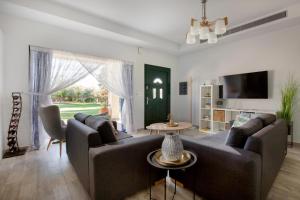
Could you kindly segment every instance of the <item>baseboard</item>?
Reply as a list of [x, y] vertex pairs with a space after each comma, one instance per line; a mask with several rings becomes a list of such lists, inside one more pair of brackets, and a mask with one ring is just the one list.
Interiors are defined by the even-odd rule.
[[300, 148], [300, 143], [293, 142], [293, 147], [290, 143], [289, 141], [288, 146], [288, 148], [294, 148], [292, 147]]

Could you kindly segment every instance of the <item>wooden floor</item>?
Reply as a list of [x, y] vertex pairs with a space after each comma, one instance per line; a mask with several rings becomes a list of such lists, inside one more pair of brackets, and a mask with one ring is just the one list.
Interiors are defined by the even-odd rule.
[[[65, 152], [65, 146], [63, 152], [62, 158], [59, 158], [59, 145], [52, 145], [47, 153], [45, 149], [29, 152], [24, 156], [6, 159], [0, 161], [0, 200], [16, 200], [20, 199], [25, 200], [29, 199], [44, 200], [50, 199], [54, 200], [58, 199], [63, 200], [67, 199], [82, 200], [89, 199], [88, 195], [83, 188], [77, 178], [69, 162]], [[288, 150], [288, 155], [269, 195], [269, 200], [300, 200], [300, 147], [295, 147]], [[192, 199], [192, 193], [182, 188], [178, 188], [175, 199], [180, 200], [185, 200]], [[155, 186], [153, 190], [153, 196], [157, 199], [163, 199], [163, 184]], [[143, 199], [149, 199], [148, 191], [141, 191], [139, 193], [127, 198], [128, 200]], [[173, 185], [169, 184], [168, 189], [170, 189], [168, 199], [171, 199], [171, 193], [173, 189]], [[201, 199], [199, 196], [197, 199]]]

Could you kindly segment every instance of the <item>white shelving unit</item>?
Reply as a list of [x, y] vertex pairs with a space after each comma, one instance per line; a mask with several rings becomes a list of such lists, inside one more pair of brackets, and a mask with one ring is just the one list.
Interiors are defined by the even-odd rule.
[[277, 112], [270, 110], [261, 110], [247, 109], [225, 108], [219, 108], [216, 106], [216, 102], [219, 98], [218, 93], [219, 95], [219, 87], [215, 85], [201, 85], [200, 88], [199, 103], [200, 101], [199, 108], [199, 131], [206, 133], [215, 133], [226, 130], [230, 129], [230, 122], [236, 119], [236, 116], [242, 113], [249, 113], [254, 114], [269, 113], [274, 114]]
[[199, 103], [200, 101], [199, 112], [199, 131], [207, 133], [212, 133], [213, 123], [212, 119], [213, 113], [213, 106], [215, 105], [216, 93], [216, 86], [212, 85], [201, 85], [200, 88], [200, 98]]
[[[214, 107], [213, 110], [213, 126], [212, 133], [216, 133], [217, 132], [226, 130], [230, 129], [230, 123], [231, 121], [236, 119], [236, 116], [240, 114], [242, 112], [240, 111], [231, 110], [223, 108], [218, 108]], [[216, 119], [217, 112], [218, 113], [224, 116], [222, 119]]]

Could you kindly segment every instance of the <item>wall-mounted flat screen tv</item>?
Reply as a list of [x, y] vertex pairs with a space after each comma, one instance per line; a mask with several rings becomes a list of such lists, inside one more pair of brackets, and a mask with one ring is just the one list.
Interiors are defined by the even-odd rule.
[[226, 98], [231, 98], [252, 99], [267, 99], [268, 97], [268, 71], [259, 71], [261, 72], [245, 73], [244, 74], [228, 75], [223, 77], [224, 81], [223, 92], [223, 97]]

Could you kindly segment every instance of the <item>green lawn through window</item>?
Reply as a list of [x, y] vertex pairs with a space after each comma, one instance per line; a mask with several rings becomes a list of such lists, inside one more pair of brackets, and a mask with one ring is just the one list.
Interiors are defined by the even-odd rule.
[[91, 115], [95, 115], [99, 114], [100, 109], [102, 106], [101, 104], [97, 104], [81, 103], [62, 103], [58, 104], [55, 104], [59, 106], [62, 120], [66, 121], [69, 119], [73, 118], [74, 114], [79, 113], [85, 113]]

